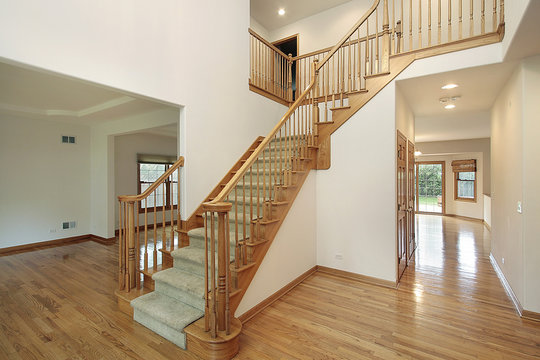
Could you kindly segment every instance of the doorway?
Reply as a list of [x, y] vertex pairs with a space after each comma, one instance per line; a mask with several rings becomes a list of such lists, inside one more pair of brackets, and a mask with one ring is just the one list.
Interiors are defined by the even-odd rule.
[[[275, 47], [282, 51], [283, 53], [289, 55], [290, 53], [293, 58], [298, 56], [299, 42], [299, 33], [291, 36], [278, 40], [272, 43]], [[296, 61], [292, 61], [292, 84], [293, 102], [296, 98]]]
[[416, 163], [416, 211], [419, 213], [445, 214], [445, 161], [423, 161]]

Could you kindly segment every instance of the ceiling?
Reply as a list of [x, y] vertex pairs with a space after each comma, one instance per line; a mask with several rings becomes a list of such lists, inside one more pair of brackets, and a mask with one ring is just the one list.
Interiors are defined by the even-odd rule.
[[58, 75], [12, 65], [0, 62], [0, 112], [40, 119], [49, 120], [74, 122], [85, 124], [108, 121], [120, 118], [144, 113], [162, 108], [169, 108], [170, 106], [156, 102], [127, 95], [121, 92], [86, 82]]
[[[334, 7], [352, 1], [350, 0], [265, 0], [250, 0], [251, 12], [252, 17], [269, 31], [273, 30]], [[282, 8], [285, 10], [285, 15], [282, 16], [278, 15], [278, 10]]]
[[[397, 85], [405, 98], [415, 116], [415, 142], [451, 140], [486, 137], [490, 137], [490, 125], [489, 112], [497, 96], [515, 68], [516, 63], [502, 63], [454, 71], [398, 81]], [[459, 100], [453, 101], [456, 106], [453, 110], [446, 110], [439, 100], [441, 97], [461, 96]], [[449, 83], [454, 83], [460, 86], [450, 90], [442, 90], [442, 86]]]

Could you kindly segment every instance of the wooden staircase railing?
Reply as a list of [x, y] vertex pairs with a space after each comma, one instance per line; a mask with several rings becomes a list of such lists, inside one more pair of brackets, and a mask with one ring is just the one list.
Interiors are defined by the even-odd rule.
[[275, 100], [283, 103], [288, 106], [293, 100], [292, 85], [292, 55], [284, 53], [259, 35], [251, 29], [248, 29], [250, 36], [250, 73], [249, 84], [252, 89], [265, 95], [270, 95]]
[[[158, 243], [161, 242], [161, 250], [174, 248], [175, 232], [180, 229], [181, 224], [180, 207], [180, 169], [184, 164], [184, 158], [180, 157], [174, 164], [141, 194], [133, 195], [118, 196], [119, 208], [119, 290], [125, 292], [141, 288], [141, 272], [145, 277], [145, 286], [150, 283], [152, 273], [159, 271], [161, 266], [158, 262]], [[141, 245], [143, 245], [142, 262], [141, 267]], [[168, 186], [170, 191], [165, 191]]]

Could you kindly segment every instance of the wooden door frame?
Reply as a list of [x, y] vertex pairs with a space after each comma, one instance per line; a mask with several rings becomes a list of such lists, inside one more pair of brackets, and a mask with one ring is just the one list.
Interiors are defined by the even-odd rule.
[[297, 33], [287, 37], [277, 40], [271, 43], [272, 45], [276, 46], [288, 41], [289, 41], [294, 38], [296, 38], [297, 56], [299, 55], [299, 33]]
[[[415, 161], [415, 168], [416, 174], [415, 178], [416, 196], [415, 212], [418, 214], [433, 214], [446, 215], [446, 180], [445, 182], [446, 174], [446, 161]], [[419, 196], [418, 181], [419, 165], [427, 165], [430, 164], [442, 164], [442, 213], [434, 212], [427, 212], [419, 211]]]
[[[410, 201], [412, 197], [413, 205], [412, 210], [409, 210], [408, 219], [411, 223], [407, 223], [407, 264], [412, 261], [413, 255], [415, 250], [417, 246], [416, 235], [416, 223], [415, 219], [416, 209], [416, 204], [417, 200], [416, 195], [417, 193], [415, 171], [416, 171], [416, 160], [414, 155], [415, 149], [415, 144], [410, 140], [408, 140], [407, 147], [407, 200], [408, 206]], [[411, 243], [411, 236], [414, 240], [412, 241], [414, 242], [413, 249], [409, 247]], [[415, 181], [414, 182], [411, 187], [411, 181]], [[410, 194], [409, 192], [414, 192], [414, 194]], [[410, 161], [412, 157], [412, 165]], [[410, 191], [415, 189], [416, 191]], [[411, 167], [412, 169], [412, 175], [411, 172]]]

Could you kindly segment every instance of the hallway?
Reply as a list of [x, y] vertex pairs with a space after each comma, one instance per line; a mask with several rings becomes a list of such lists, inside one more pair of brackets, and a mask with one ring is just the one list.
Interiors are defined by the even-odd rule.
[[316, 273], [268, 308], [244, 325], [239, 359], [262, 359], [291, 358], [320, 359], [387, 359], [400, 358], [423, 359], [527, 359], [540, 358], [540, 323], [520, 319], [494, 271], [489, 260], [489, 232], [481, 223], [434, 215], [417, 215], [418, 248], [415, 261], [406, 270], [398, 290], [369, 285], [320, 273]]

